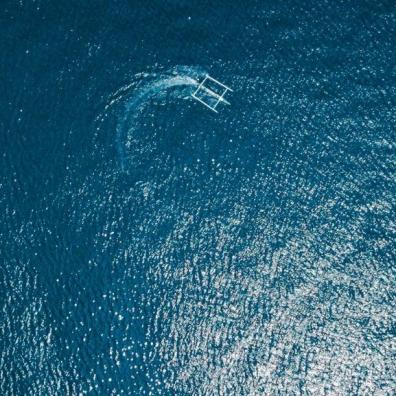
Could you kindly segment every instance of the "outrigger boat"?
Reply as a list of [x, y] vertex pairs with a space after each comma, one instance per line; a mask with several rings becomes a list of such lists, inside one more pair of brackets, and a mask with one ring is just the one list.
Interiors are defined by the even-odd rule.
[[[230, 104], [224, 97], [228, 91], [233, 92], [233, 90], [210, 76], [206, 75], [202, 82], [198, 86], [194, 93], [192, 93], [192, 97], [213, 111], [218, 113], [217, 108], [216, 110], [217, 105], [221, 102], [225, 104], [230, 105]], [[213, 106], [209, 101], [204, 99], [209, 97], [215, 100], [215, 104]], [[220, 93], [215, 92], [214, 88], [220, 87]], [[215, 86], [213, 87], [207, 85], [210, 84]]]

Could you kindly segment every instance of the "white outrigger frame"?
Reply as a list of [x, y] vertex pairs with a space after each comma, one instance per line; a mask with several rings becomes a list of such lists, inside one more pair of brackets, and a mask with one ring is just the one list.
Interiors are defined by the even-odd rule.
[[[198, 86], [198, 87], [193, 94], [192, 92], [192, 97], [200, 102], [210, 109], [217, 113], [219, 112], [216, 109], [217, 105], [221, 102], [226, 103], [224, 104], [230, 105], [230, 104], [225, 98], [224, 100], [224, 96], [228, 91], [233, 92], [233, 90], [207, 74], [203, 80]], [[212, 106], [197, 96], [196, 95], [201, 89], [211, 96], [217, 99], [217, 102]], [[204, 83], [208, 80], [209, 80], [217, 84], [223, 88], [224, 90], [221, 95], [220, 95], [212, 90], [204, 86]]]

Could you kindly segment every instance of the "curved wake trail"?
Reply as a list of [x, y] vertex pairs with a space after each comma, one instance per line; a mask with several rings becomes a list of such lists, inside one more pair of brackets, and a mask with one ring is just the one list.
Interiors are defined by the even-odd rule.
[[[124, 110], [117, 127], [116, 145], [122, 171], [127, 171], [130, 164], [134, 166], [139, 166], [139, 155], [144, 153], [151, 152], [156, 143], [155, 141], [149, 141], [137, 135], [140, 127], [139, 118], [146, 109], [146, 105], [152, 100], [161, 98], [167, 93], [167, 100], [182, 99], [190, 95], [198, 84], [198, 79], [205, 75], [205, 72], [198, 68], [188, 67], [179, 67], [169, 72], [158, 76], [154, 74], [147, 74], [142, 77], [146, 80], [140, 79], [137, 84], [143, 84], [133, 91], [132, 97], [125, 103]], [[169, 94], [169, 88], [176, 88]], [[172, 73], [177, 75], [170, 75]]]

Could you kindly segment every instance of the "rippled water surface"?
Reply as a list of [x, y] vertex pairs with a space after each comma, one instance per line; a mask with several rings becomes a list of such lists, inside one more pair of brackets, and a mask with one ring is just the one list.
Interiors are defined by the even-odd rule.
[[[169, 0], [67, 1], [3, 1], [0, 6], [0, 264], [0, 395], [131, 395], [202, 396], [342, 395], [393, 396], [396, 392], [395, 241], [396, 11], [395, 1], [199, 1]], [[190, 97], [207, 73], [233, 88], [226, 96], [232, 105], [219, 104], [217, 114]]]

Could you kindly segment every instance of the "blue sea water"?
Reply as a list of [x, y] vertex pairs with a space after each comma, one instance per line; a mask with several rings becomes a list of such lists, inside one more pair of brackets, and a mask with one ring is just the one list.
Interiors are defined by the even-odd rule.
[[[83, 0], [3, 0], [0, 5], [0, 395], [132, 395], [201, 396], [344, 395], [391, 396], [396, 394], [395, 249], [396, 5], [394, 1], [299, 1]], [[190, 96], [207, 72], [232, 88], [229, 107], [220, 104], [216, 115]]]

